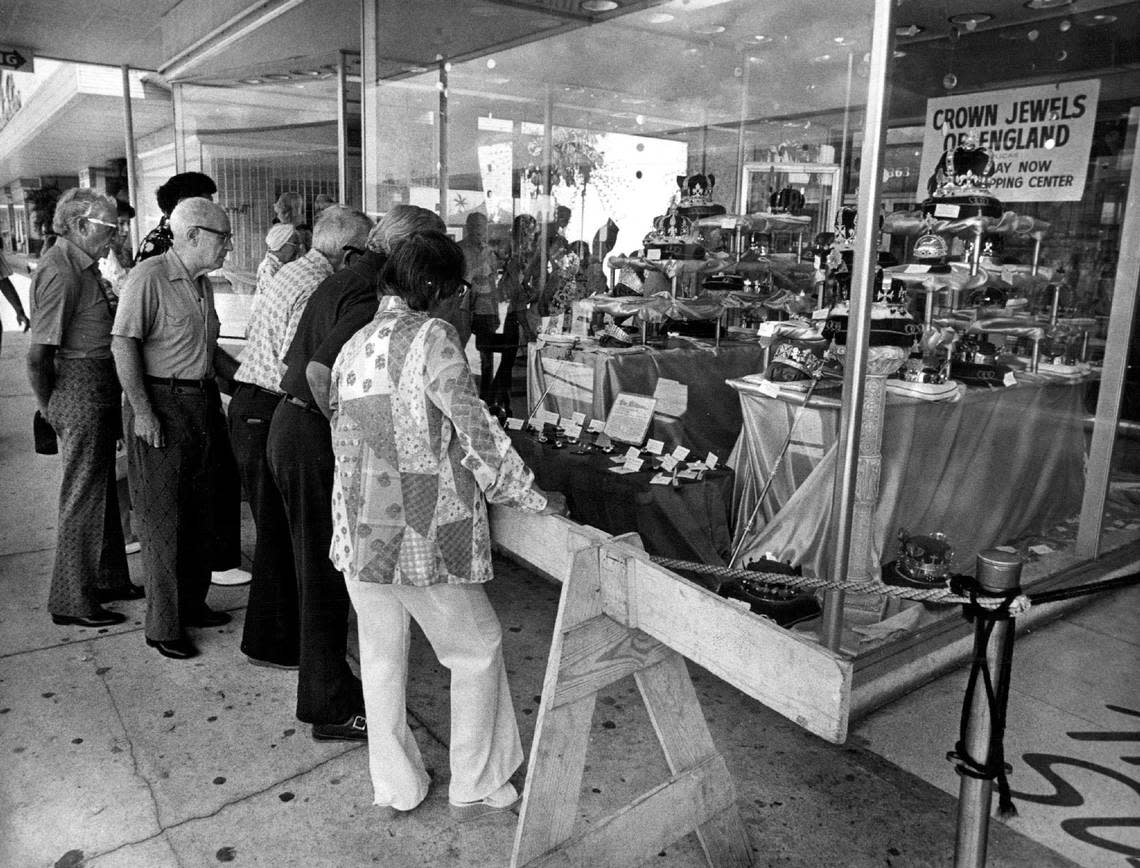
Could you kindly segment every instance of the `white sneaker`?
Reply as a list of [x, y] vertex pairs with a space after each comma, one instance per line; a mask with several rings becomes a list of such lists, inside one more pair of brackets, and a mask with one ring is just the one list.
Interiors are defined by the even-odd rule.
[[247, 571], [237, 568], [224, 571], [211, 573], [211, 580], [212, 584], [223, 586], [235, 586], [247, 584], [251, 581], [251, 574]]
[[472, 802], [459, 803], [449, 802], [451, 815], [459, 821], [468, 821], [492, 813], [502, 812], [510, 810], [519, 800], [519, 795], [516, 789], [511, 783], [507, 782], [485, 798]]

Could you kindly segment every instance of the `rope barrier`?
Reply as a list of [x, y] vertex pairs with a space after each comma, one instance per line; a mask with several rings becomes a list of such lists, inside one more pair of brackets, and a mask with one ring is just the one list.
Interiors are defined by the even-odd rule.
[[984, 589], [976, 587], [972, 576], [954, 575], [948, 584], [929, 588], [917, 588], [884, 584], [881, 580], [854, 582], [839, 582], [826, 579], [719, 566], [659, 556], [649, 556], [653, 562], [670, 570], [704, 574], [724, 579], [775, 584], [792, 588], [840, 590], [855, 593], [873, 593], [920, 602], [953, 605], [972, 605], [985, 610], [1003, 610], [1014, 616], [1023, 614], [1034, 604], [1048, 603], [1111, 590], [1140, 583], [1140, 573], [1073, 587], [1041, 592], [1033, 595], [1018, 594], [1007, 603], [1004, 596], [987, 594]]

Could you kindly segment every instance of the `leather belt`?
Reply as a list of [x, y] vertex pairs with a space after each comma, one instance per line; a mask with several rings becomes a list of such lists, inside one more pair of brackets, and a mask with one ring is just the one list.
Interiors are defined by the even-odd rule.
[[308, 401], [286, 394], [285, 399], [287, 402], [309, 412], [320, 416], [324, 419], [324, 415], [318, 407], [312, 402]]
[[270, 390], [252, 383], [244, 381], [235, 381], [235, 388], [247, 388], [271, 398], [278, 401], [282, 396], [282, 392]]
[[149, 375], [144, 375], [144, 381], [149, 384], [161, 386], [203, 390], [215, 384], [212, 379], [183, 379], [171, 377], [160, 377]]

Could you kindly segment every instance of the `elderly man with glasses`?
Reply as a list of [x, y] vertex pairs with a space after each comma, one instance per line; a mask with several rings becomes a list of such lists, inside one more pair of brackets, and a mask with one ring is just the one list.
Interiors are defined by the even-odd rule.
[[219, 323], [208, 273], [219, 268], [233, 246], [229, 220], [221, 207], [203, 198], [187, 198], [174, 207], [170, 220], [172, 248], [135, 266], [125, 283], [112, 331], [112, 352], [128, 400], [123, 425], [128, 455], [128, 475], [146, 575], [147, 611], [145, 629], [146, 643], [168, 658], [186, 659], [199, 653], [184, 631], [188, 627], [218, 626], [229, 621], [229, 615], [206, 607], [214, 539], [211, 517], [216, 482], [211, 470], [218, 465], [216, 452], [226, 444], [225, 424], [215, 378]]
[[120, 389], [112, 357], [111, 332], [116, 300], [99, 274], [98, 262], [106, 253], [117, 231], [117, 211], [114, 199], [87, 188], [72, 188], [61, 195], [54, 213], [53, 228], [60, 238], [42, 257], [31, 282], [30, 303], [32, 327], [27, 362], [30, 382], [41, 413], [58, 433], [62, 465], [57, 544], [48, 607], [55, 624], [96, 628], [121, 623], [127, 616], [101, 607], [103, 602], [142, 597], [142, 590], [130, 583], [116, 493], [115, 446], [119, 433]]

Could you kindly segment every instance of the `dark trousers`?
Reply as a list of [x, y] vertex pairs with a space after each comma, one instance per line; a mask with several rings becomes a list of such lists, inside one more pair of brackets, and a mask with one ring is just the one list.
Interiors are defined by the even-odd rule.
[[134, 435], [134, 413], [128, 401], [123, 417], [128, 454], [128, 476], [134, 514], [134, 526], [142, 547], [147, 603], [145, 634], [150, 640], [167, 641], [182, 637], [185, 624], [203, 610], [209, 588], [214, 539], [214, 525], [210, 516], [213, 497], [211, 468], [216, 461], [217, 439], [226, 436], [217, 389], [147, 384], [151, 405], [161, 424], [165, 446], [153, 448]]
[[329, 556], [332, 533], [331, 499], [334, 461], [329, 423], [323, 416], [282, 400], [274, 412], [267, 447], [268, 463], [285, 503], [293, 546], [295, 568], [300, 594], [300, 655], [296, 717], [307, 723], [338, 723], [363, 710], [362, 686], [347, 664], [347, 631], [350, 602], [342, 574], [333, 565]]
[[93, 615], [99, 607], [94, 590], [122, 590], [130, 582], [119, 515], [115, 470], [115, 446], [119, 431], [120, 389], [112, 360], [57, 360], [56, 383], [48, 405], [48, 418], [58, 435], [62, 468], [57, 545], [48, 605], [51, 614], [82, 617]]
[[241, 647], [243, 653], [258, 660], [290, 666], [298, 665], [299, 637], [298, 592], [289, 526], [284, 502], [271, 473], [267, 457], [267, 446], [273, 413], [282, 396], [245, 383], [238, 383], [228, 408], [229, 438], [240, 473], [241, 483], [250, 506], [256, 531], [256, 542]]
[[212, 539], [211, 571], [223, 571], [241, 567], [241, 484], [239, 468], [226, 431], [225, 414], [221, 413], [212, 417], [211, 422], [215, 429], [215, 435], [212, 440], [214, 448], [210, 466], [212, 498], [211, 509]]
[[[473, 332], [476, 338], [476, 347], [480, 354], [481, 363], [479, 389], [480, 396], [487, 404], [497, 404], [510, 411], [510, 405], [513, 368], [519, 350], [520, 330], [517, 312], [509, 312], [505, 318], [502, 333], [497, 332], [497, 315], [476, 315], [473, 319]], [[502, 356], [496, 371], [494, 364], [495, 354]]]

